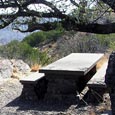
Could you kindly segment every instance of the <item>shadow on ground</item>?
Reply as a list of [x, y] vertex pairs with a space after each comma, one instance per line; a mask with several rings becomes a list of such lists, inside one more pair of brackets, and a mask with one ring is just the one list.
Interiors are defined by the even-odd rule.
[[76, 104], [76, 100], [72, 101], [74, 100], [70, 101], [72, 100], [67, 101], [63, 100], [58, 101], [54, 100], [45, 100], [35, 101], [25, 100], [27, 101], [20, 99], [20, 97], [17, 98], [11, 102], [6, 105], [6, 107], [16, 107], [19, 109], [16, 109], [21, 111], [22, 109], [23, 111], [26, 110], [31, 110], [46, 111], [63, 111], [67, 110], [70, 106], [74, 104], [75, 105]]
[[[24, 100], [19, 97], [17, 98], [6, 105], [6, 107], [11, 108], [16, 108], [16, 111], [20, 113], [22, 111], [26, 111], [24, 112], [31, 111], [32, 114], [37, 113], [37, 115], [40, 111], [45, 112], [49, 112], [47, 111], [51, 112], [53, 111], [56, 112], [66, 112], [69, 108], [70, 110], [71, 105], [74, 105], [74, 107], [77, 105], [77, 101], [75, 100], [68, 100], [68, 101], [65, 99], [58, 101], [60, 100], [43, 100], [37, 101], [33, 100], [33, 101], [28, 100]], [[82, 112], [81, 113], [85, 115], [90, 115], [88, 114], [84, 114], [88, 111], [90, 110], [85, 110], [86, 108], [86, 104], [85, 106], [84, 105], [80, 106], [77, 108], [73, 108], [76, 110], [74, 110], [75, 114], [72, 115], [78, 115], [77, 111], [81, 111], [82, 109]], [[106, 110], [97, 114], [93, 114], [96, 115], [112, 115], [111, 110]], [[65, 115], [67, 114], [60, 114], [59, 115]], [[47, 114], [43, 114], [41, 115], [45, 115]], [[54, 115], [54, 114], [52, 114], [50, 115]], [[58, 115], [58, 114], [55, 114], [56, 115]]]

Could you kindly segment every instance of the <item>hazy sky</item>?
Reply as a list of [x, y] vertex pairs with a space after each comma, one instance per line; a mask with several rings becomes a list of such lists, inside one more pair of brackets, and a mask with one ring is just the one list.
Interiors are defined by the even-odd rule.
[[[61, 2], [57, 2], [55, 1], [59, 1], [59, 0], [46, 0], [50, 2], [51, 2], [51, 1], [56, 4], [56, 5], [61, 11], [66, 10], [66, 13], [68, 13], [75, 8], [75, 6], [71, 4], [70, 0], [60, 0], [60, 1]], [[36, 4], [34, 5], [29, 5], [28, 8], [35, 10], [37, 10], [41, 12], [46, 11], [48, 11], [49, 8], [51, 11], [51, 7], [50, 9], [49, 7], [42, 4], [38, 4], [40, 5]], [[12, 13], [18, 11], [18, 9], [16, 8], [7, 8], [5, 9], [1, 8], [0, 11], [0, 13], [4, 13], [7, 14]]]
[[0, 44], [3, 43], [1, 44], [5, 44], [11, 41], [11, 40], [15, 40], [13, 39], [21, 41], [24, 37], [30, 34], [31, 33], [22, 33], [18, 31], [12, 30], [11, 27], [5, 27], [7, 28], [0, 29]]
[[[66, 10], [66, 13], [70, 13], [72, 10], [76, 8], [70, 1], [71, 0], [46, 0], [48, 1], [55, 4], [59, 9], [63, 11], [64, 10]], [[47, 11], [49, 8], [50, 10], [50, 8], [44, 5], [40, 4], [39, 5], [35, 4], [37, 5], [29, 5], [28, 8], [35, 10], [42, 11], [40, 12], [44, 11]], [[7, 14], [10, 13], [12, 13], [18, 11], [18, 9], [14, 8], [10, 8], [2, 9], [1, 7], [0, 12], [0, 13], [4, 13], [3, 12]], [[95, 2], [94, 1], [92, 2], [87, 0], [89, 4], [91, 4], [90, 8], [92, 6], [94, 6]], [[75, 0], [76, 3], [77, 1], [78, 5], [80, 1], [79, 0]]]

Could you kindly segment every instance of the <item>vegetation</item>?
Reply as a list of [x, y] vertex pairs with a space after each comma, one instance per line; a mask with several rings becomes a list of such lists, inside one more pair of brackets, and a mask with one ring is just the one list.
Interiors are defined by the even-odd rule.
[[[115, 50], [115, 44], [114, 37], [115, 39], [115, 34], [109, 34], [105, 35], [82, 33], [76, 33], [75, 31], [65, 32], [63, 30], [59, 29], [55, 30], [54, 30], [47, 32], [45, 32], [41, 31], [33, 33], [29, 36], [25, 37], [23, 41], [21, 42], [20, 42], [16, 40], [12, 41], [6, 45], [0, 46], [0, 56], [5, 58], [14, 59], [21, 59], [23, 60], [30, 65], [38, 64], [43, 65], [45, 65], [51, 62], [51, 60], [55, 60], [55, 59], [60, 58], [67, 55], [71, 53], [80, 53], [91, 52], [89, 53], [100, 52], [106, 52], [108, 49]], [[54, 51], [52, 56], [51, 52], [52, 51], [48, 51], [50, 52], [50, 57], [54, 58], [54, 59], [49, 58], [48, 53], [48, 52], [40, 51], [38, 48], [42, 46], [44, 42], [47, 44], [51, 42], [52, 40], [55, 41], [51, 43], [57, 43], [56, 49], [49, 49], [48, 48], [46, 49]], [[58, 54], [59, 57], [57, 57]], [[42, 44], [41, 46], [39, 45]], [[35, 46], [40, 46], [38, 47]], [[53, 56], [53, 55], [55, 55], [54, 57]], [[61, 39], [58, 39], [59, 38]]]
[[[99, 1], [91, 0], [39, 0], [35, 1], [31, 0], [4, 0], [0, 1], [0, 7], [1, 11], [0, 16], [0, 29], [12, 24], [12, 28], [18, 30], [22, 32], [32, 32], [36, 30], [44, 30], [39, 32], [34, 33], [27, 37], [20, 43], [16, 41], [12, 41], [12, 42], [6, 45], [2, 46], [0, 46], [0, 55], [4, 57], [22, 59], [30, 63], [34, 63], [38, 62], [44, 64], [49, 62], [49, 59], [46, 53], [47, 52], [41, 52], [37, 49], [33, 47], [37, 47], [44, 42], [47, 43], [53, 40], [55, 41], [60, 36], [64, 34], [63, 28], [68, 31], [74, 30], [76, 32], [80, 31], [81, 32], [87, 32], [99, 34], [106, 34], [115, 33], [115, 28], [114, 30], [115, 24], [114, 18], [115, 6], [115, 0], [97, 0]], [[64, 53], [64, 56], [65, 55], [72, 52], [93, 52], [104, 51], [109, 48], [114, 49], [115, 49], [114, 44], [115, 44], [114, 39], [114, 35], [97, 35], [81, 36], [75, 37], [71, 34], [73, 36], [70, 36], [69, 40], [64, 39], [64, 40], [59, 42], [58, 49], [62, 49], [58, 51]], [[12, 9], [8, 12], [6, 12], [10, 9]], [[47, 31], [48, 32], [43, 32], [43, 31]], [[51, 31], [48, 30], [53, 30]]]
[[58, 38], [64, 34], [64, 30], [60, 27], [55, 30], [49, 31], [50, 32], [45, 32], [41, 31], [33, 33], [30, 35], [24, 38], [22, 42], [20, 42], [16, 40], [14, 40], [9, 43], [5, 45], [0, 46], [0, 57], [11, 59], [21, 59], [27, 63], [32, 66], [36, 64], [41, 65], [42, 65], [42, 66], [47, 64], [51, 62], [52, 59], [50, 58], [49, 57], [46, 51], [41, 51], [35, 46], [39, 46], [40, 44], [44, 45], [44, 41], [46, 45], [48, 43], [53, 40], [55, 42]]
[[5, 58], [12, 59], [21, 59], [23, 60], [30, 65], [38, 64], [43, 65], [45, 65], [51, 62], [51, 60], [48, 55], [47, 52], [42, 51], [42, 52], [35, 46], [38, 46], [44, 42], [47, 42], [45, 43], [52, 41], [52, 40], [55, 41], [64, 33], [64, 30], [62, 28], [58, 27], [56, 30], [48, 31], [50, 32], [45, 32], [41, 31], [33, 33], [30, 35], [24, 38], [22, 42], [20, 42], [16, 40], [12, 41], [6, 45], [0, 46], [0, 56]]
[[[73, 30], [77, 31], [94, 33], [103, 34], [115, 33], [115, 28], [114, 30], [115, 25], [115, 21], [113, 19], [113, 21], [109, 18], [111, 14], [114, 15], [115, 9], [115, 0], [1, 0], [0, 3], [0, 8], [2, 12], [0, 14], [0, 28], [4, 28], [10, 24], [12, 24], [12, 28], [18, 30], [22, 32], [32, 32], [36, 30], [42, 30], [47, 31], [56, 29], [58, 24], [62, 25], [64, 29], [69, 31]], [[11, 9], [11, 11], [8, 10]]]
[[71, 53], [79, 53], [77, 52], [82, 53], [80, 52], [85, 53], [99, 53], [97, 52], [101, 53], [104, 53], [108, 51], [109, 50], [115, 50], [115, 34], [105, 35], [92, 34], [82, 33], [76, 33], [78, 34], [73, 33], [71, 34], [66, 36], [65, 38], [58, 40], [57, 53], [61, 57], [65, 56]]
[[56, 39], [60, 37], [59, 36], [63, 35], [64, 32], [63, 29], [60, 28], [60, 29], [53, 30], [46, 32], [43, 31], [35, 32], [28, 36], [24, 38], [25, 39], [21, 42], [26, 42], [28, 44], [33, 47], [35, 47], [44, 42], [45, 40], [45, 42], [49, 42], [53, 40], [53, 41], [58, 40]]
[[50, 58], [47, 56], [46, 52], [41, 52], [37, 49], [31, 47], [31, 46], [24, 42], [18, 42], [17, 40], [13, 40], [15, 41], [11, 41], [9, 44], [1, 46], [0, 47], [0, 56], [5, 58], [12, 59], [21, 59], [23, 60], [30, 65], [33, 65], [37, 63], [43, 65], [48, 64], [50, 62]]

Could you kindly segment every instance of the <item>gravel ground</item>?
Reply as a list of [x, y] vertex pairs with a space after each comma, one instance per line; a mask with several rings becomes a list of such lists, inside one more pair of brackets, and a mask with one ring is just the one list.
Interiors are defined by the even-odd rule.
[[90, 105], [86, 106], [81, 106], [83, 107], [76, 108], [76, 105], [72, 105], [54, 104], [50, 104], [44, 101], [37, 102], [33, 101], [25, 101], [20, 99], [20, 97], [22, 90], [23, 87], [22, 86], [19, 82], [19, 80], [15, 79], [7, 79], [9, 80], [0, 81], [0, 115], [111, 115], [110, 105], [110, 101], [108, 101], [108, 94], [105, 95], [107, 95], [106, 98], [105, 103], [101, 103], [97, 106]]

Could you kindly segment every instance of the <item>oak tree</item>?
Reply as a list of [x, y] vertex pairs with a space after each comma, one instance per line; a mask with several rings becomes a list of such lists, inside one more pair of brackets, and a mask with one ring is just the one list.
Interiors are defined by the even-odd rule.
[[31, 32], [37, 30], [42, 30], [46, 31], [54, 29], [61, 25], [65, 30], [73, 30], [77, 31], [95, 33], [104, 34], [115, 33], [115, 24], [114, 19], [112, 21], [110, 18], [112, 15], [114, 18], [115, 7], [115, 0], [0, 0], [0, 29], [5, 27], [11, 24], [13, 29], [20, 30], [18, 31], [25, 32]]

